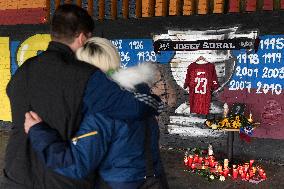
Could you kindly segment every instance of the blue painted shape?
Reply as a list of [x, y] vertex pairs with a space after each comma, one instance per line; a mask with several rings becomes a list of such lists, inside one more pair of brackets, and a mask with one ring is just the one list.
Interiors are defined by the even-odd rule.
[[111, 40], [116, 47], [117, 47], [120, 54], [121, 58], [122, 67], [128, 67], [136, 65], [139, 63], [151, 61], [156, 62], [162, 64], [168, 64], [175, 54], [175, 52], [171, 51], [165, 51], [158, 54], [157, 55], [154, 51], [153, 44], [153, 40], [151, 39], [113, 39], [115, 40]]
[[[233, 51], [233, 55], [237, 57], [237, 64], [232, 79], [236, 82], [242, 82], [247, 84], [251, 83], [251, 88], [258, 89], [262, 89], [259, 91], [263, 92], [263, 88], [270, 87], [269, 91], [277, 85], [277, 89], [273, 90], [274, 94], [278, 91], [278, 93], [282, 90], [280, 94], [284, 94], [284, 35], [267, 35], [263, 36], [259, 36], [261, 41], [257, 53], [252, 52], [251, 54], [247, 53], [245, 49]], [[231, 81], [229, 85], [229, 89], [233, 87]]]
[[11, 65], [11, 75], [15, 75], [14, 74], [18, 68], [17, 59], [17, 50], [20, 44], [20, 41], [11, 41], [10, 45], [10, 49]]
[[[173, 51], [162, 51], [158, 54], [157, 55], [154, 51], [153, 44], [153, 40], [151, 39], [113, 39], [115, 40], [111, 40], [116, 47], [117, 47], [121, 57], [121, 61], [122, 67], [129, 67], [137, 65], [139, 63], [151, 61], [156, 62], [161, 64], [165, 64], [169, 63], [175, 54], [175, 52]], [[18, 68], [17, 59], [16, 61], [17, 49], [19, 48], [20, 42], [18, 41], [12, 41], [11, 44], [11, 70], [12, 76]], [[43, 52], [39, 50], [37, 54]]]

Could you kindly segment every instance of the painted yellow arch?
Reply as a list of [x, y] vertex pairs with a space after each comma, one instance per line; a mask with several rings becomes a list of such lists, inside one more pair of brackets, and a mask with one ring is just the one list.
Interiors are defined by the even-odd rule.
[[11, 76], [10, 65], [10, 52], [9, 41], [9, 37], [0, 37], [0, 77], [0, 120], [5, 121], [11, 121], [11, 113], [9, 100], [6, 94], [6, 87], [9, 81]]
[[48, 44], [51, 40], [50, 34], [36, 34], [23, 41], [18, 50], [17, 55], [17, 62], [20, 67], [27, 59], [37, 55], [37, 52], [41, 50], [43, 51], [47, 49], [48, 45]]

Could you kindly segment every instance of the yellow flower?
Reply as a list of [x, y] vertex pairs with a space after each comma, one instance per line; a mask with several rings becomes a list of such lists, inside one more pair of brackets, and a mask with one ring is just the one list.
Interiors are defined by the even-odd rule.
[[209, 179], [210, 178], [212, 180], [215, 178], [214, 175], [210, 175]]

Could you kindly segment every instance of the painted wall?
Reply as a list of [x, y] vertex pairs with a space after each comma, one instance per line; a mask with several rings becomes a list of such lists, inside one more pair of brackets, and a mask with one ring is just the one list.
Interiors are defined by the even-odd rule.
[[[217, 15], [190, 17], [175, 17], [132, 20], [124, 20], [97, 22], [94, 34], [111, 39], [120, 52], [123, 67], [128, 67], [144, 61], [155, 61], [159, 63], [160, 73], [160, 79], [152, 90], [161, 96], [168, 106], [167, 110], [158, 118], [163, 131], [169, 131], [169, 135], [163, 135], [161, 143], [166, 144], [187, 147], [191, 144], [206, 145], [210, 142], [224, 150], [223, 142], [227, 133], [208, 130], [203, 127], [204, 116], [190, 114], [188, 103], [188, 92], [181, 87], [185, 76], [187, 66], [201, 54], [216, 65], [219, 82], [226, 85], [213, 97], [210, 116], [222, 114], [222, 108], [225, 101], [231, 104], [235, 102], [243, 102], [247, 104], [248, 111], [252, 112], [255, 120], [263, 123], [254, 135], [260, 139], [248, 146], [237, 139], [235, 148], [240, 154], [244, 152], [248, 154], [253, 153], [257, 156], [268, 157], [270, 148], [274, 148], [275, 159], [284, 159], [283, 152], [281, 146], [284, 136], [282, 123], [283, 119], [283, 42], [283, 20], [284, 12], [273, 14], [268, 13], [239, 15]], [[26, 59], [39, 53], [46, 48], [50, 38], [48, 34], [49, 25], [19, 25], [15, 26], [1, 26], [0, 35], [0, 81], [0, 120], [11, 121], [8, 99], [5, 94], [5, 88], [11, 76]], [[243, 50], [231, 51], [177, 51], [154, 53], [153, 43], [158, 37], [184, 40], [211, 39], [217, 36], [229, 37], [228, 33], [223, 31], [235, 30], [230, 36], [244, 35], [249, 36], [251, 32], [256, 32], [262, 39], [258, 52], [245, 54]], [[251, 88], [246, 82], [251, 82]], [[259, 59], [253, 59], [256, 55]], [[282, 139], [275, 141], [270, 139]]]
[[[186, 41], [194, 41], [202, 39], [210, 40], [215, 39], [223, 40], [225, 35], [229, 38], [238, 38], [243, 37], [254, 38], [258, 35], [258, 31], [246, 31], [242, 33], [237, 27], [215, 30], [213, 34], [208, 35], [213, 30], [195, 31], [197, 30], [175, 31], [169, 30], [167, 34], [162, 34], [154, 35], [152, 39], [143, 38], [131, 39], [113, 39], [112, 42], [118, 48], [121, 58], [121, 67], [126, 68], [142, 62], [152, 61], [161, 64], [169, 64], [172, 79], [171, 84], [165, 84], [171, 89], [173, 85], [177, 85], [180, 89], [176, 91], [172, 90], [173, 96], [178, 96], [179, 91], [185, 96], [183, 103], [177, 106], [177, 99], [173, 100], [165, 97], [164, 101], [174, 101], [170, 107], [174, 109], [175, 113], [169, 113], [170, 119], [168, 123], [168, 129], [171, 134], [183, 134], [185, 135], [197, 133], [197, 135], [220, 136], [222, 133], [217, 133], [197, 127], [188, 127], [198, 122], [202, 124], [205, 120], [202, 116], [190, 113], [190, 107], [188, 103], [188, 95], [187, 90], [182, 89], [185, 78], [187, 67], [201, 55], [205, 57], [208, 61], [215, 64], [218, 79], [221, 86], [217, 91], [211, 103], [210, 116], [217, 116], [223, 113], [223, 101], [230, 104], [239, 102], [247, 104], [247, 111], [252, 112], [255, 120], [262, 123], [260, 127], [256, 131], [255, 136], [267, 138], [283, 138], [284, 128], [280, 124], [283, 119], [283, 92], [284, 64], [282, 56], [284, 45], [284, 35], [279, 35], [275, 36], [265, 35], [261, 36], [259, 51], [256, 53], [249, 53], [244, 50], [207, 50], [185, 51], [164, 51], [158, 54], [154, 52], [153, 45], [154, 41], [160, 39], [166, 39]], [[0, 119], [6, 121], [11, 121], [8, 98], [5, 93], [5, 89], [8, 81], [22, 63], [29, 58], [46, 49], [50, 38], [49, 34], [36, 34], [27, 38], [23, 41], [14, 41], [8, 37], [1, 37], [0, 41], [3, 51], [1, 51], [1, 66], [0, 68], [2, 77], [1, 88], [1, 94], [2, 99], [0, 109]], [[161, 85], [154, 87], [155, 92], [164, 91]], [[168, 91], [165, 95], [169, 95]]]

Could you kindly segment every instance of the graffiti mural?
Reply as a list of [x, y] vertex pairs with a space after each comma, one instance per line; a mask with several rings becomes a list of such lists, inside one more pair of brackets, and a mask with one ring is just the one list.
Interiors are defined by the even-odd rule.
[[[181, 50], [175, 51], [175, 55], [170, 63], [170, 67], [173, 78], [178, 86], [176, 86], [179, 96], [185, 95], [186, 97], [184, 101], [180, 101], [174, 115], [170, 115], [169, 132], [173, 134], [179, 134], [187, 136], [219, 136], [224, 133], [219, 132], [215, 132], [202, 128], [202, 126], [207, 117], [199, 114], [191, 113], [188, 97], [188, 90], [184, 90], [183, 87], [185, 80], [188, 66], [202, 56], [209, 62], [215, 65], [218, 81], [220, 84], [220, 88], [213, 92], [213, 96], [210, 107], [210, 116], [220, 115], [223, 111], [223, 105], [218, 98], [227, 84], [230, 80], [234, 72], [236, 60], [232, 50], [225, 50], [231, 46], [227, 44], [225, 49], [219, 43], [220, 49], [217, 48], [216, 43], [212, 43], [211, 51], [209, 45], [206, 41], [230, 39], [242, 38], [246, 37], [247, 38], [255, 39], [257, 35], [257, 31], [250, 31], [242, 32], [238, 31], [238, 27], [232, 27], [232, 28], [213, 30], [187, 30], [177, 31], [169, 30], [167, 34], [154, 35], [154, 41], [163, 40], [168, 40], [184, 42], [185, 41], [192, 42], [187, 50]], [[202, 45], [198, 41], [203, 40]], [[200, 50], [202, 46], [204, 48]]]
[[[279, 124], [283, 121], [283, 97], [284, 91], [283, 80], [284, 68], [283, 61], [284, 35], [266, 35], [260, 36], [260, 42], [257, 52], [245, 49], [234, 50], [228, 49], [197, 49], [190, 51], [180, 50], [155, 52], [154, 47], [154, 42], [160, 39], [164, 39], [176, 41], [192, 41], [201, 40], [206, 41], [223, 39], [246, 38], [254, 39], [259, 35], [257, 30], [245, 31], [239, 31], [237, 26], [229, 28], [212, 30], [168, 30], [168, 32], [163, 34], [156, 34], [151, 38], [117, 39], [111, 39], [112, 43], [118, 48], [121, 58], [121, 68], [133, 66], [139, 63], [151, 61], [159, 63], [159, 80], [153, 88], [152, 91], [159, 95], [167, 103], [168, 107], [167, 111], [162, 114], [160, 121], [171, 134], [175, 134], [189, 136], [219, 136], [224, 134], [221, 132], [217, 132], [202, 128], [202, 126], [206, 118], [222, 114], [224, 101], [231, 105], [237, 102], [245, 103], [248, 111], [252, 112], [254, 119], [262, 124], [255, 133], [255, 137], [268, 138], [278, 138], [283, 139], [284, 128]], [[24, 61], [46, 49], [50, 38], [50, 34], [34, 34], [22, 40], [15, 40], [9, 37], [0, 37], [0, 73], [1, 77], [0, 90], [0, 120], [7, 121], [11, 121], [9, 102], [5, 92], [7, 84], [11, 77], [22, 64]], [[216, 73], [220, 87], [214, 91], [211, 102], [209, 115], [205, 116], [192, 113], [190, 111], [188, 90], [182, 89], [187, 71], [187, 67], [193, 62], [197, 60], [201, 55], [209, 62], [215, 65]]]

